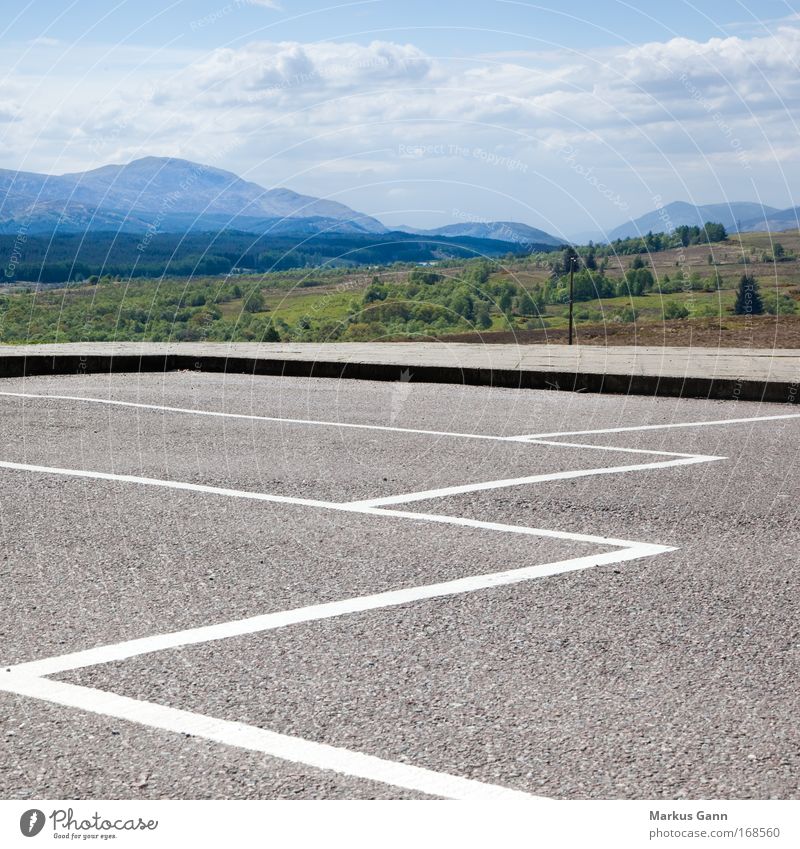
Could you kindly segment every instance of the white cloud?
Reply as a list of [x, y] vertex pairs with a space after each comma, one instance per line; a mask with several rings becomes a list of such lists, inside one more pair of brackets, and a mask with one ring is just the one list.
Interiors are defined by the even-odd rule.
[[60, 40], [50, 37], [41, 36], [30, 40], [28, 43], [31, 46], [53, 47], [61, 44]]
[[20, 112], [18, 105], [10, 101], [0, 101], [0, 123], [9, 122], [19, 120]]
[[[363, 44], [340, 42], [253, 42], [237, 48], [222, 48], [191, 61], [176, 53], [173, 71], [121, 78], [105, 95], [80, 98], [85, 88], [66, 78], [47, 80], [36, 102], [14, 104], [15, 129], [3, 136], [6, 167], [14, 167], [29, 148], [39, 162], [60, 157], [73, 169], [152, 152], [191, 156], [191, 150], [223, 149], [236, 137], [235, 155], [218, 164], [270, 183], [287, 182], [304, 191], [350, 189], [359, 181], [447, 178], [501, 192], [533, 193], [537, 184], [573, 177], [557, 154], [567, 143], [579, 151], [580, 159], [629, 196], [642, 192], [642, 177], [674, 185], [668, 196], [687, 192], [680, 172], [706, 173], [694, 186], [714, 186], [729, 179], [746, 188], [755, 175], [742, 178], [742, 151], [765, 179], [775, 180], [798, 167], [796, 115], [800, 112], [800, 27], [783, 23], [773, 34], [694, 41], [686, 38], [586, 53], [513, 53], [448, 60], [428, 55], [414, 45], [382, 41]], [[398, 157], [399, 144], [439, 145], [496, 151], [529, 167], [511, 179], [498, 168], [469, 156]], [[5, 92], [25, 90], [25, 78], [11, 76]], [[372, 208], [379, 208], [380, 189], [374, 189]], [[587, 199], [602, 213], [601, 201], [589, 195]]]
[[168, 85], [173, 98], [191, 94], [222, 106], [246, 105], [287, 94], [291, 99], [346, 89], [386, 86], [424, 80], [434, 62], [414, 46], [377, 41], [365, 46], [355, 44], [323, 43], [313, 44], [256, 42], [235, 50], [227, 48], [214, 51], [206, 58], [196, 63]]

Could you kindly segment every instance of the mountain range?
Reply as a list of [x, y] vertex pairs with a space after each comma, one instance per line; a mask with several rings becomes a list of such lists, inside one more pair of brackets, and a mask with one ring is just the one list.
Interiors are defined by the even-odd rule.
[[781, 209], [757, 203], [738, 201], [718, 204], [696, 205], [678, 200], [614, 228], [607, 236], [608, 241], [644, 235], [648, 232], [669, 232], [682, 225], [701, 226], [709, 221], [723, 224], [729, 232], [766, 231], [776, 231], [797, 228], [800, 208]]
[[125, 232], [139, 232], [154, 228], [164, 232], [226, 228], [260, 233], [275, 229], [300, 233], [304, 231], [323, 232], [385, 233], [388, 229], [376, 219], [358, 212], [338, 202], [302, 195], [285, 188], [266, 189], [224, 170], [180, 159], [147, 157], [122, 165], [108, 165], [90, 171], [57, 176], [0, 170], [0, 232], [11, 233], [24, 222], [29, 232], [46, 232], [57, 227], [62, 232], [121, 230]]
[[[92, 231], [135, 233], [151, 231], [178, 233], [236, 230], [260, 235], [385, 234], [391, 232], [378, 220], [338, 202], [300, 194], [285, 188], [267, 189], [225, 170], [181, 159], [150, 156], [121, 165], [108, 165], [86, 172], [51, 175], [0, 169], [0, 233], [9, 235], [23, 231], [32, 235], [52, 232], [77, 233]], [[398, 233], [447, 238], [466, 237], [531, 246], [560, 246], [564, 241], [540, 230], [515, 222], [464, 222], [429, 230], [407, 227], [397, 228]]]
[[[470, 238], [520, 245], [527, 249], [552, 248], [564, 244], [565, 240], [523, 223], [507, 221], [465, 221], [431, 229], [398, 227], [391, 231], [383, 223], [340, 202], [300, 194], [282, 187], [268, 189], [225, 170], [181, 159], [149, 156], [121, 165], [108, 165], [85, 172], [51, 175], [0, 169], [0, 234], [28, 234], [102, 232], [139, 233], [153, 232], [174, 233], [237, 231], [266, 236], [307, 236], [330, 234], [384, 235], [394, 233], [393, 239], [410, 234], [430, 239]], [[712, 221], [721, 223], [729, 230], [783, 230], [798, 227], [800, 206], [784, 210], [751, 202], [698, 205], [677, 201], [620, 225], [598, 241], [608, 241]]]
[[555, 237], [544, 231], [519, 222], [501, 221], [482, 221], [457, 223], [431, 229], [419, 229], [403, 226], [395, 229], [404, 232], [427, 236], [462, 237], [470, 237], [516, 243], [522, 245], [543, 245], [559, 246], [564, 244], [566, 240]]

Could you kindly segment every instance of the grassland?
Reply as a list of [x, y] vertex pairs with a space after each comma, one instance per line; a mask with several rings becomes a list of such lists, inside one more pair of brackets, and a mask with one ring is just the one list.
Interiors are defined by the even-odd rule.
[[[354, 341], [432, 338], [482, 342], [535, 342], [563, 340], [567, 325], [564, 278], [552, 274], [553, 254], [538, 254], [489, 262], [452, 261], [425, 268], [397, 265], [364, 269], [307, 269], [260, 275], [226, 275], [173, 279], [102, 279], [57, 289], [10, 287], [0, 291], [0, 342], [9, 343], [118, 340], [187, 341]], [[638, 343], [800, 347], [800, 231], [775, 234], [757, 233], [736, 235], [716, 244], [668, 250], [640, 256], [654, 282], [643, 294], [630, 287], [632, 256], [608, 256], [592, 274], [605, 297], [588, 297], [575, 304], [576, 333], [580, 342], [625, 344]], [[766, 305], [774, 314], [743, 319], [732, 315], [736, 284], [744, 272], [757, 276]]]

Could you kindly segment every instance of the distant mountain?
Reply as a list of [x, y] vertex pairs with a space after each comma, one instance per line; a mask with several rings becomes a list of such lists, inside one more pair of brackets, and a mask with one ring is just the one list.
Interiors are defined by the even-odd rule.
[[648, 213], [617, 227], [608, 234], [607, 239], [610, 241], [643, 235], [650, 231], [654, 232], [670, 232], [680, 225], [700, 226], [710, 221], [721, 223], [732, 233], [739, 230], [766, 229], [763, 223], [780, 210], [752, 202], [736, 202], [702, 205], [697, 206], [686, 202], [678, 201], [669, 204], [658, 210]]
[[494, 221], [492, 222], [466, 222], [447, 225], [438, 228], [425, 230], [408, 227], [399, 227], [395, 229], [405, 232], [428, 236], [465, 237], [495, 240], [527, 245], [540, 245], [559, 246], [565, 244], [565, 240], [556, 237], [544, 231], [522, 223], [505, 221]]
[[800, 227], [800, 207], [793, 207], [785, 210], [770, 212], [766, 215], [752, 220], [742, 222], [740, 228], [743, 231], [765, 231], [778, 232], [786, 230], [797, 229]]
[[297, 226], [299, 232], [326, 232], [383, 233], [388, 231], [379, 221], [338, 202], [302, 195], [285, 188], [267, 189], [220, 169], [175, 158], [147, 157], [124, 165], [109, 165], [86, 172], [56, 176], [6, 170], [0, 170], [0, 232], [13, 232], [24, 223], [28, 232], [45, 232], [58, 227], [59, 231], [110, 230], [140, 232], [154, 227], [161, 231], [175, 230], [260, 227], [260, 232], [277, 228], [287, 233], [286, 222]]

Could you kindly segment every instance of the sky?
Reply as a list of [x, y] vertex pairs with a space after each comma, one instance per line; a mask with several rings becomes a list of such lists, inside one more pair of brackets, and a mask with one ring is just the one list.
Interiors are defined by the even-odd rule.
[[673, 200], [706, 203], [752, 200], [783, 208], [799, 203], [800, 149], [796, 116], [800, 115], [800, 1], [634, 2], [571, 0], [552, 5], [504, 0], [443, 1], [395, 0], [338, 3], [322, 0], [73, 0], [5, 0], [0, 41], [0, 168], [56, 174], [84, 170], [150, 155], [182, 157], [229, 170], [266, 187], [285, 186], [300, 192], [341, 201], [390, 225], [437, 226], [460, 221], [519, 220], [564, 238], [597, 234]]

